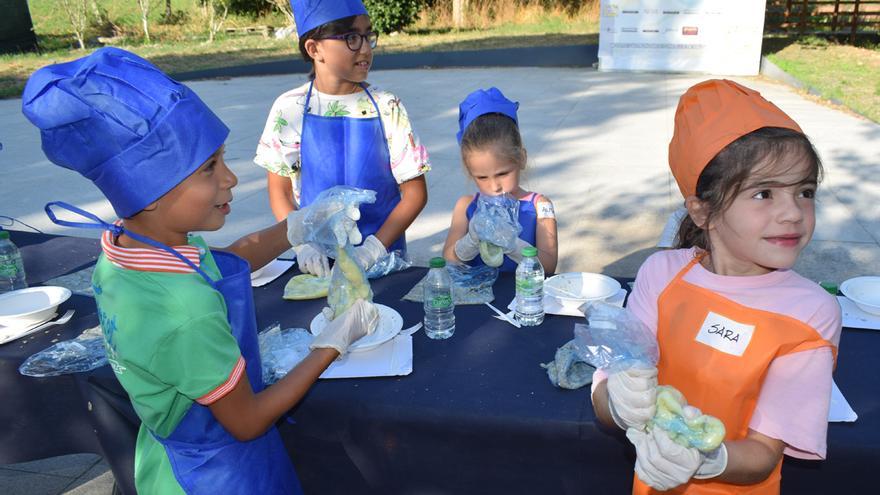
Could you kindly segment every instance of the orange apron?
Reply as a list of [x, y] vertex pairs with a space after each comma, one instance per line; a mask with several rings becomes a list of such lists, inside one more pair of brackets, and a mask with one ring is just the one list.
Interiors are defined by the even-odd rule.
[[[794, 318], [741, 305], [709, 290], [684, 281], [683, 277], [703, 256], [698, 256], [680, 271], [659, 296], [657, 340], [661, 351], [658, 366], [658, 383], [674, 386], [683, 393], [689, 403], [720, 419], [726, 427], [725, 440], [740, 440], [747, 436], [749, 424], [767, 371], [772, 361], [782, 355], [830, 346], [836, 358], [836, 348], [813, 328]], [[768, 478], [757, 484], [744, 486], [706, 480], [695, 480], [666, 492], [655, 491], [634, 476], [633, 494], [678, 493], [709, 495], [722, 494], [780, 494], [781, 459]]]

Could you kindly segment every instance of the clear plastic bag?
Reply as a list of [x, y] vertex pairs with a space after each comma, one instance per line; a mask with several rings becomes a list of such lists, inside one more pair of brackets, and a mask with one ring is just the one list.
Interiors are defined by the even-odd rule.
[[85, 331], [76, 338], [59, 342], [27, 358], [18, 369], [22, 375], [34, 377], [48, 377], [90, 371], [105, 365], [108, 361], [104, 346], [103, 334], [100, 326], [96, 326]]
[[476, 211], [470, 221], [473, 225], [477, 235], [480, 240], [501, 248], [505, 253], [513, 250], [522, 228], [518, 221], [519, 207], [519, 201], [508, 193], [495, 196], [480, 195], [477, 201]]
[[370, 268], [366, 274], [369, 279], [376, 279], [398, 271], [406, 270], [412, 266], [412, 262], [406, 259], [400, 250], [394, 250], [383, 257]]
[[547, 370], [548, 376], [553, 385], [560, 388], [571, 389], [576, 389], [582, 387], [591, 383], [593, 373], [596, 369], [581, 358], [575, 350], [575, 344], [573, 339], [557, 349], [553, 362], [539, 364], [541, 367]]
[[373, 294], [365, 273], [363, 269], [354, 259], [352, 255], [352, 248], [349, 244], [337, 250], [337, 258], [331, 270], [330, 277], [330, 285], [327, 297], [329, 311], [325, 311], [325, 316], [329, 322], [342, 314], [359, 298], [372, 303]]
[[275, 324], [259, 333], [258, 337], [262, 366], [263, 381], [268, 385], [276, 382], [285, 376], [294, 367], [308, 355], [310, 351], [309, 346], [314, 338], [305, 328], [289, 328], [281, 329], [279, 324]]
[[574, 349], [578, 356], [596, 368], [603, 369], [609, 374], [635, 367], [655, 367], [659, 357], [659, 350], [656, 338], [649, 328], [636, 318], [628, 311], [620, 307], [602, 302], [591, 301], [579, 307], [585, 313], [588, 323], [575, 325]]
[[[483, 304], [494, 300], [493, 286], [498, 276], [498, 269], [486, 265], [474, 266], [452, 263], [447, 263], [446, 269], [452, 279], [453, 289], [453, 299], [455, 305]], [[423, 289], [424, 277], [402, 299], [423, 303], [424, 296]]]
[[325, 208], [311, 209], [309, 214], [303, 220], [303, 224], [306, 231], [306, 242], [314, 246], [326, 256], [334, 259], [337, 255], [337, 249], [340, 245], [339, 240], [346, 237], [339, 229], [343, 228], [344, 222], [338, 220], [349, 211], [364, 203], [374, 203], [376, 199], [375, 191], [346, 186], [335, 186], [321, 192], [312, 204], [324, 204]]

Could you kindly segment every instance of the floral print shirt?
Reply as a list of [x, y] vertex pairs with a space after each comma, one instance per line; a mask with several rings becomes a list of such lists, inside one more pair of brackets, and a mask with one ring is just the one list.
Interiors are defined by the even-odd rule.
[[[300, 194], [300, 145], [303, 111], [309, 87], [308, 83], [284, 93], [276, 99], [271, 109], [254, 157], [254, 163], [275, 174], [292, 178], [294, 198], [299, 204]], [[395, 95], [376, 86], [368, 86], [369, 92], [377, 102], [389, 149], [391, 171], [398, 184], [405, 182], [426, 173], [430, 168], [428, 153], [413, 130], [405, 108]], [[370, 118], [376, 116], [376, 108], [365, 92], [343, 95], [331, 95], [322, 93], [312, 88], [309, 113], [324, 116], [342, 116], [354, 118]]]

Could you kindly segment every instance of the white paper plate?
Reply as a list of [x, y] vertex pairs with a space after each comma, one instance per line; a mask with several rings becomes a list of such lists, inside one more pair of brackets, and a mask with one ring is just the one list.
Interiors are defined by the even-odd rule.
[[[349, 352], [357, 352], [372, 349], [392, 339], [399, 333], [403, 326], [403, 320], [401, 315], [394, 309], [384, 305], [376, 304], [379, 314], [379, 321], [377, 327], [374, 332], [352, 343], [349, 348]], [[317, 314], [310, 324], [310, 332], [314, 335], [319, 335], [327, 325], [327, 321], [322, 312]]]
[[856, 304], [862, 311], [874, 315], [880, 315], [880, 277], [876, 276], [862, 276], [849, 279], [843, 282], [840, 286], [841, 293]]
[[544, 282], [544, 294], [556, 299], [565, 307], [576, 308], [588, 301], [601, 300], [614, 296], [620, 291], [622, 285], [616, 280], [603, 274], [580, 272], [568, 272], [551, 277]]
[[22, 289], [0, 294], [0, 325], [9, 326], [19, 326], [46, 320], [56, 313], [57, 307], [71, 296], [71, 292], [68, 288], [53, 286], [42, 286]]

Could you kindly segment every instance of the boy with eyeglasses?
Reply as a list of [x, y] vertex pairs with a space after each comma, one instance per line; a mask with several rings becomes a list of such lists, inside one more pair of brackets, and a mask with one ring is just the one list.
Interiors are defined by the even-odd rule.
[[[405, 109], [398, 98], [389, 92], [366, 83], [378, 35], [374, 32], [367, 11], [360, 0], [291, 0], [299, 35], [299, 47], [304, 59], [314, 65], [308, 82], [279, 96], [273, 104], [257, 148], [254, 162], [267, 170], [267, 184], [271, 209], [277, 219], [285, 218], [292, 210], [309, 205], [320, 192], [335, 185], [347, 185], [377, 191], [377, 202], [362, 208], [358, 226], [365, 241], [353, 251], [356, 260], [366, 271], [393, 250], [406, 251], [405, 232], [427, 203], [427, 188], [424, 175], [430, 168], [428, 154], [413, 130]], [[294, 247], [301, 271], [321, 276], [329, 275], [328, 259], [314, 247], [305, 244]]]

